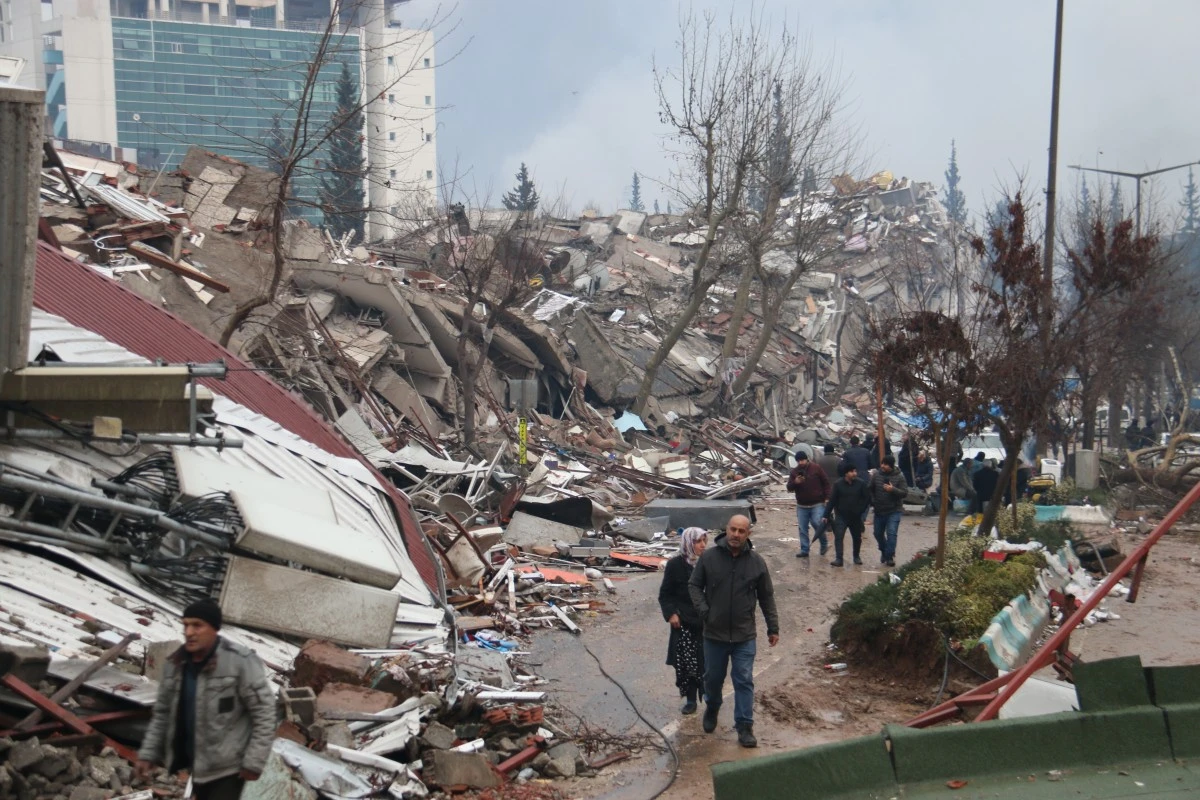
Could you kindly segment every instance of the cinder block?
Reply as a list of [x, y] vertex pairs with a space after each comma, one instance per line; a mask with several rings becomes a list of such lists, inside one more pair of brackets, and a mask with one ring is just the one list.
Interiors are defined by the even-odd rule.
[[492, 768], [486, 756], [479, 753], [463, 753], [435, 750], [430, 753], [432, 782], [442, 787], [450, 787], [465, 786], [471, 788], [480, 789], [496, 787], [501, 783], [500, 777]]
[[308, 686], [319, 695], [326, 684], [333, 682], [357, 685], [362, 684], [371, 665], [370, 659], [347, 651], [327, 641], [319, 640], [309, 640], [305, 644], [293, 663], [292, 686]]
[[317, 698], [315, 692], [309, 687], [289, 687], [278, 694], [278, 703], [281, 708], [281, 715], [283, 719], [302, 725], [306, 727], [312, 724], [316, 716]]
[[12, 674], [27, 684], [36, 687], [47, 675], [50, 657], [48, 648], [41, 646], [30, 646], [0, 645], [0, 676]]

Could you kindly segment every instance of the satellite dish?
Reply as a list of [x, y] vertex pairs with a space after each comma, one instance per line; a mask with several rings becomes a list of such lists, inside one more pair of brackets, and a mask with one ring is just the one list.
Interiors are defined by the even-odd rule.
[[132, 120], [136, 122], [140, 122], [141, 121], [141, 117], [139, 113], [136, 113], [132, 114]]

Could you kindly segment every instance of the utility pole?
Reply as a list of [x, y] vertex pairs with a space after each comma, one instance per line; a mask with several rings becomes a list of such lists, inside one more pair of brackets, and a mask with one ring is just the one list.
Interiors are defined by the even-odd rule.
[[1051, 306], [1049, 297], [1053, 292], [1053, 271], [1055, 236], [1056, 182], [1058, 141], [1060, 86], [1064, 0], [1057, 0], [1052, 89], [1052, 100], [1046, 200], [1047, 205], [1043, 261], [1043, 277], [1047, 285], [1047, 315]]
[[1156, 175], [1196, 165], [1200, 165], [1200, 161], [1181, 164], [1165, 168], [1138, 173], [1122, 171], [1071, 165], [1071, 169], [1080, 170], [1132, 178], [1136, 180], [1136, 192], [1135, 231], [1139, 237], [1142, 232], [1141, 214], [1142, 208], [1142, 183], [1144, 179]]

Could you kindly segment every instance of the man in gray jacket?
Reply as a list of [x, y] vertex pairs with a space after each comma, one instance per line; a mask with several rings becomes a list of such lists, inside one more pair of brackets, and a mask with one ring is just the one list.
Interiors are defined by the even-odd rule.
[[193, 796], [199, 800], [238, 800], [245, 782], [256, 780], [266, 764], [276, 729], [275, 702], [261, 660], [247, 648], [218, 636], [222, 621], [221, 608], [209, 598], [190, 604], [183, 613], [184, 645], [170, 657], [164, 670], [150, 724], [138, 755], [137, 772], [144, 778], [156, 763], [166, 766], [172, 773], [187, 769], [193, 781]]
[[734, 715], [739, 744], [744, 747], [757, 747], [757, 741], [753, 733], [753, 666], [756, 650], [755, 606], [760, 606], [766, 622], [769, 646], [774, 647], [779, 641], [779, 624], [770, 574], [764, 559], [752, 550], [750, 519], [737, 514], [729, 520], [726, 530], [698, 559], [689, 582], [689, 593], [704, 627], [705, 682], [706, 708], [702, 722], [704, 731], [711, 734], [716, 728], [719, 709], [722, 703], [724, 681], [731, 664], [734, 693]]

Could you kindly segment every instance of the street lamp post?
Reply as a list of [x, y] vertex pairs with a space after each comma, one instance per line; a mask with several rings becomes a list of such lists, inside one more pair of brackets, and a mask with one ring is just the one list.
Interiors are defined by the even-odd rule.
[[1136, 180], [1136, 196], [1135, 225], [1136, 233], [1139, 237], [1142, 231], [1141, 216], [1142, 181], [1146, 178], [1156, 175], [1196, 165], [1200, 165], [1200, 161], [1196, 161], [1139, 173], [1073, 165], [1069, 168], [1084, 171], [1088, 171], [1132, 178]]

